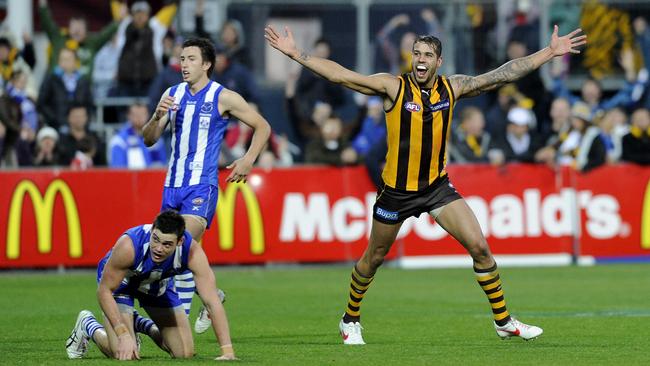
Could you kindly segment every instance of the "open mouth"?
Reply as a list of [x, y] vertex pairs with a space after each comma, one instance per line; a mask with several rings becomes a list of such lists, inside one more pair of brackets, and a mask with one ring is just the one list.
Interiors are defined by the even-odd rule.
[[418, 65], [416, 68], [416, 76], [419, 78], [423, 78], [425, 77], [428, 70], [426, 66], [422, 65]]
[[182, 70], [182, 74], [183, 78], [188, 78], [190, 74], [189, 71], [184, 70], [183, 72]]
[[163, 259], [163, 256], [160, 254], [158, 254], [154, 252], [152, 252], [151, 255], [152, 255], [152, 259], [157, 262]]

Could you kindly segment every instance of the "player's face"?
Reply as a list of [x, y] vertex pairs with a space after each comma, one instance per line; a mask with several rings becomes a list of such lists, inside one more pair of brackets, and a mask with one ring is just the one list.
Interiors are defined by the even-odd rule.
[[182, 245], [183, 240], [182, 236], [180, 239], [173, 233], [162, 233], [158, 228], [154, 228], [151, 235], [150, 242], [150, 249], [152, 260], [157, 263], [161, 263], [168, 258], [174, 253], [177, 246]]
[[436, 50], [429, 44], [422, 42], [416, 42], [413, 46], [412, 70], [418, 85], [431, 87], [431, 82], [442, 62], [442, 58], [437, 56]]
[[180, 58], [182, 75], [184, 81], [188, 82], [190, 84], [194, 84], [199, 81], [203, 77], [207, 77], [206, 73], [210, 66], [210, 62], [204, 62], [199, 48], [195, 46], [192, 46], [183, 48]]

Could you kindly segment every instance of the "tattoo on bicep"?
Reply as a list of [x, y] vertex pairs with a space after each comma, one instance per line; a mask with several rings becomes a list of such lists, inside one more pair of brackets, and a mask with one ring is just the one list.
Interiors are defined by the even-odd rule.
[[508, 62], [496, 69], [476, 77], [471, 77], [463, 75], [456, 78], [456, 81], [464, 94], [479, 93], [519, 79], [535, 69], [530, 57], [522, 57]]
[[309, 60], [310, 56], [309, 54], [303, 51], [302, 51], [299, 57], [300, 60], [305, 61]]

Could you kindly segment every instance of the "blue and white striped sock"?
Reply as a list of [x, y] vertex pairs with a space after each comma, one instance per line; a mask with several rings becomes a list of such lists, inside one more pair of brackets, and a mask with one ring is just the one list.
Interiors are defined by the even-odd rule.
[[104, 327], [97, 320], [94, 316], [89, 316], [82, 319], [82, 325], [85, 335], [92, 339], [93, 336], [96, 331], [100, 329], [104, 329]]
[[183, 306], [186, 313], [189, 317], [190, 312], [192, 299], [196, 288], [192, 272], [188, 270], [180, 274], [175, 276], [175, 287]]
[[135, 332], [146, 334], [150, 336], [151, 336], [150, 331], [152, 327], [153, 327], [155, 323], [150, 319], [142, 316], [136, 311], [134, 313], [134, 328]]

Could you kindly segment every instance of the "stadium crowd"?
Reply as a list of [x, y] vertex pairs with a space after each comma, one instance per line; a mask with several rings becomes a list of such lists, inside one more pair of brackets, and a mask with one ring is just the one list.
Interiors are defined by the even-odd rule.
[[[130, 4], [111, 0], [113, 21], [97, 32], [89, 32], [86, 19], [73, 17], [65, 27], [55, 22], [47, 0], [38, 0], [40, 24], [49, 41], [49, 60], [37, 60], [31, 36], [24, 35], [21, 49], [16, 48], [16, 35], [4, 29], [0, 35], [0, 168], [61, 166], [80, 170], [103, 166], [134, 169], [166, 166], [169, 145], [162, 141], [147, 149], [140, 132], [165, 89], [181, 81], [179, 56], [183, 39], [192, 36], [210, 37], [218, 48], [213, 79], [243, 96], [251, 105], [260, 106], [260, 92], [252, 73], [244, 29], [237, 19], [226, 19], [215, 36], [204, 28], [204, 0], [198, 0], [195, 9], [195, 32], [181, 36], [174, 28], [178, 2], [168, 2], [155, 13], [145, 0]], [[630, 18], [627, 12], [589, 1], [583, 5], [565, 9], [555, 9], [550, 20], [561, 23], [564, 30], [580, 25], [591, 39], [582, 64], [588, 74], [577, 94], [567, 88], [567, 74], [576, 66], [567, 59], [554, 61], [550, 68], [552, 83], [547, 89], [539, 70], [494, 92], [489, 108], [458, 105], [448, 159], [453, 163], [487, 163], [495, 165], [518, 162], [573, 166], [582, 171], [621, 161], [650, 165], [650, 98], [648, 71], [650, 67], [650, 28], [643, 17]], [[295, 137], [291, 142], [284, 134], [274, 134], [257, 164], [263, 168], [282, 167], [301, 163], [342, 165], [365, 164], [377, 183], [386, 152], [384, 115], [380, 98], [353, 95], [305, 70], [288, 77], [284, 90], [286, 115]], [[412, 26], [416, 20], [407, 14], [396, 14], [376, 34], [377, 59], [374, 71], [399, 73], [410, 72], [411, 46], [417, 31], [434, 34], [446, 43], [463, 41], [444, 30], [434, 10], [425, 7], [419, 15], [423, 30]], [[536, 51], [539, 43], [539, 20], [534, 9], [514, 8], [510, 17], [506, 48], [507, 59], [514, 59]], [[92, 131], [89, 126], [96, 113], [96, 100], [111, 96], [134, 97], [149, 103], [132, 103], [120, 117], [125, 121], [116, 131]], [[245, 124], [233, 121], [226, 132], [220, 164], [224, 166], [243, 155], [250, 143], [251, 131]], [[480, 54], [485, 48], [469, 47], [468, 58], [455, 60], [455, 71], [469, 73], [486, 69], [490, 54]], [[484, 6], [467, 6], [474, 43], [480, 42], [491, 19]], [[625, 85], [610, 94], [603, 90], [600, 80], [621, 70]], [[596, 41], [611, 34], [589, 34], [600, 25], [599, 21], [613, 23], [616, 42]], [[316, 41], [311, 52], [322, 57], [330, 57], [331, 45], [325, 38]], [[37, 62], [47, 62], [48, 73], [37, 86], [32, 71]], [[349, 119], [337, 112], [345, 105], [354, 105], [356, 115]]]

